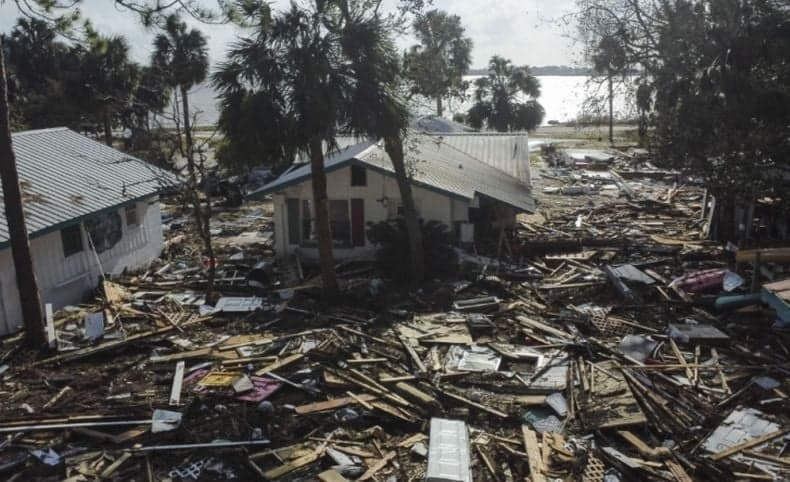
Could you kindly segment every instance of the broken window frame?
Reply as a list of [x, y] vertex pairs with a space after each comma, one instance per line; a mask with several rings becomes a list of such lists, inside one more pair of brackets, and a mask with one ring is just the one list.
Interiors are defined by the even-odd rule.
[[119, 210], [114, 210], [98, 214], [90, 218], [85, 221], [85, 228], [93, 248], [98, 255], [111, 249], [119, 243], [123, 237], [122, 219]]
[[124, 215], [127, 227], [128, 228], [135, 228], [140, 226], [138, 209], [137, 202], [132, 204], [128, 205], [124, 208]]
[[82, 232], [81, 225], [80, 223], [65, 227], [60, 230], [61, 239], [64, 258], [68, 258], [73, 255], [78, 254], [84, 251], [84, 243], [82, 237]]

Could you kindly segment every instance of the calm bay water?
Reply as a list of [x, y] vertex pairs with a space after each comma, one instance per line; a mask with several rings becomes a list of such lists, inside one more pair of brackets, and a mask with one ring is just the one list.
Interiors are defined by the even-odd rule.
[[[592, 93], [597, 92], [595, 86], [590, 84], [588, 76], [538, 76], [541, 86], [541, 95], [538, 100], [546, 111], [545, 124], [550, 121], [567, 122], [572, 121], [584, 113], [595, 114], [588, 109], [584, 109], [585, 99]], [[194, 111], [199, 112], [198, 125], [210, 125], [215, 124], [219, 116], [216, 98], [216, 92], [208, 85], [203, 85], [195, 89], [191, 95], [191, 102]], [[626, 108], [629, 103], [625, 95], [616, 95], [615, 100], [615, 110], [619, 118], [630, 114]], [[451, 114], [468, 110], [472, 103], [470, 99], [464, 102], [452, 101], [447, 106], [447, 111]], [[423, 115], [433, 113], [434, 105], [426, 101], [415, 104], [414, 109], [417, 113]], [[476, 77], [470, 76], [465, 79], [472, 81]], [[467, 98], [471, 99], [471, 87]], [[605, 92], [601, 87], [600, 92]]]

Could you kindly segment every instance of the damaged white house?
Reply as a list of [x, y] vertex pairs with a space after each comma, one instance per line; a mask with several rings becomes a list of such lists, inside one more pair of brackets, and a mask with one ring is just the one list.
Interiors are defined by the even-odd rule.
[[[162, 227], [158, 193], [164, 188], [173, 186], [177, 180], [173, 175], [64, 127], [12, 134], [12, 139], [19, 175], [34, 267], [43, 303], [51, 303], [55, 309], [78, 302], [98, 285], [102, 273], [118, 274], [125, 270], [142, 267], [159, 256], [163, 245]], [[23, 324], [4, 208], [0, 201], [0, 335], [15, 331]]]
[[[421, 219], [440, 221], [452, 229], [460, 244], [474, 242], [476, 233], [486, 226], [514, 223], [516, 214], [535, 211], [535, 203], [530, 192], [527, 135], [508, 135], [464, 133], [435, 135], [411, 134], [405, 145], [407, 167], [410, 171], [416, 206]], [[371, 255], [375, 249], [366, 237], [366, 225], [394, 218], [402, 214], [402, 204], [391, 161], [380, 142], [364, 142], [330, 153], [325, 160], [330, 221], [335, 255], [339, 259]], [[317, 258], [317, 238], [315, 228], [310, 166], [306, 164], [294, 167], [269, 184], [249, 195], [252, 199], [271, 194], [274, 202], [275, 249], [279, 257], [290, 255], [297, 251], [304, 258]]]

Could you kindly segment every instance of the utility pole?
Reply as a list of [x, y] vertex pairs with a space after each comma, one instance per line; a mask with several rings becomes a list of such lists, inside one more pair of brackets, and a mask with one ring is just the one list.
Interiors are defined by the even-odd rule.
[[30, 348], [41, 349], [46, 345], [45, 325], [41, 307], [40, 296], [34, 272], [22, 203], [22, 197], [15, 157], [13, 150], [10, 126], [10, 112], [8, 99], [6, 74], [2, 44], [0, 39], [0, 179], [2, 183], [2, 191], [17, 284], [24, 322], [26, 343]]

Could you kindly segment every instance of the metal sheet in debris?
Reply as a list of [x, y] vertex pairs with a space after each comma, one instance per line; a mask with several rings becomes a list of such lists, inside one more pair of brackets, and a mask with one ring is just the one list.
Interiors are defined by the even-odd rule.
[[525, 375], [526, 377], [528, 388], [532, 390], [542, 392], [546, 391], [551, 392], [560, 391], [566, 389], [567, 380], [568, 366], [564, 364], [560, 365], [554, 365], [547, 368], [537, 368], [542, 372], [536, 379], [529, 381], [532, 377], [528, 374]]
[[462, 421], [432, 418], [430, 428], [429, 458], [425, 482], [472, 482], [470, 466], [470, 450], [468, 434], [466, 424]]
[[497, 355], [494, 351], [489, 348], [477, 346], [472, 346], [464, 351], [458, 364], [458, 369], [462, 371], [483, 372], [488, 372], [497, 371], [501, 363], [501, 357]]
[[619, 278], [651, 285], [655, 283], [655, 280], [634, 266], [629, 264], [625, 264], [617, 267], [613, 267], [612, 270]]
[[259, 297], [223, 297], [218, 300], [214, 311], [223, 312], [250, 312], [262, 309], [263, 305], [263, 300]]
[[733, 447], [766, 434], [777, 431], [781, 428], [778, 424], [772, 422], [761, 412], [752, 408], [736, 409], [725, 419], [703, 443], [703, 449], [709, 452], [716, 453]]

